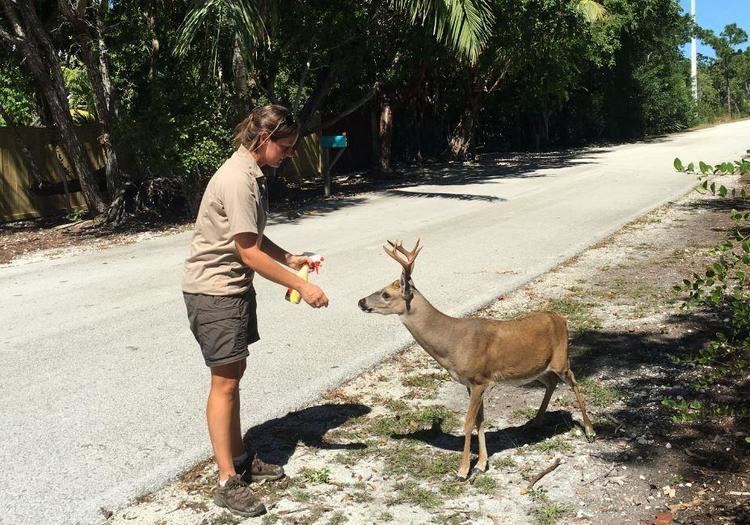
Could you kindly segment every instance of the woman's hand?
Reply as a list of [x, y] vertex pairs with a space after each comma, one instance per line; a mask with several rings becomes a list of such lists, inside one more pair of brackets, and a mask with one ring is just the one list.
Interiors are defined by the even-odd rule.
[[299, 293], [304, 301], [314, 308], [327, 307], [328, 305], [328, 299], [322, 289], [311, 283], [306, 283], [298, 289]]
[[298, 270], [309, 261], [309, 257], [304, 255], [293, 255], [289, 254], [285, 259], [286, 265], [294, 270]]

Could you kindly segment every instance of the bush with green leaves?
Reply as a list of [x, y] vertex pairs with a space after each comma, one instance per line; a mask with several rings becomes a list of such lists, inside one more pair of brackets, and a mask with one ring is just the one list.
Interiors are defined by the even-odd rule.
[[[694, 273], [674, 288], [675, 293], [685, 295], [684, 308], [702, 307], [726, 317], [727, 329], [716, 333], [715, 340], [688, 356], [674, 359], [689, 362], [701, 372], [692, 385], [696, 391], [705, 391], [725, 378], [734, 377], [743, 377], [750, 368], [750, 266], [750, 211], [740, 211], [733, 209], [730, 214], [734, 224], [728, 237], [717, 245], [711, 254], [712, 259], [702, 271]], [[745, 158], [737, 161], [711, 165], [704, 162], [684, 164], [680, 159], [675, 159], [674, 166], [677, 171], [696, 176], [698, 180], [698, 191], [726, 198], [732, 198], [740, 201], [743, 209], [747, 210], [747, 194], [745, 190], [730, 189], [716, 180], [722, 176], [750, 174], [750, 161]], [[734, 410], [732, 406], [702, 403], [695, 399], [679, 399], [665, 398], [661, 404], [677, 414], [672, 419], [678, 423], [714, 416], [731, 416], [748, 417], [748, 410]]]

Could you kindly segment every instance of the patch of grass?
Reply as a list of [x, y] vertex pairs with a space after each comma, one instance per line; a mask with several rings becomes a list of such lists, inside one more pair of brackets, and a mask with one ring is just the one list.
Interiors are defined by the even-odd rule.
[[236, 525], [240, 523], [242, 519], [227, 511], [221, 512], [223, 513], [212, 516], [210, 522], [211, 525]]
[[380, 522], [389, 522], [393, 521], [394, 517], [391, 513], [387, 511], [382, 511], [378, 516], [379, 523]]
[[646, 284], [640, 284], [634, 285], [630, 282], [617, 293], [633, 299], [650, 299], [661, 298], [665, 294], [656, 287]]
[[441, 506], [442, 502], [441, 498], [436, 494], [430, 490], [420, 487], [415, 481], [410, 480], [393, 485], [396, 492], [391, 501], [394, 503], [412, 503], [427, 509], [433, 509]]
[[405, 401], [391, 398], [387, 398], [382, 401], [383, 406], [393, 412], [405, 412], [409, 410], [409, 405]]
[[565, 393], [558, 397], [556, 402], [559, 406], [564, 407], [571, 407], [573, 404], [573, 400], [572, 398], [569, 394]]
[[416, 374], [410, 375], [402, 379], [402, 384], [407, 387], [411, 388], [411, 396], [421, 398], [432, 398], [436, 397], [440, 384], [451, 377], [445, 372], [433, 372], [425, 374]]
[[554, 451], [565, 452], [569, 452], [574, 449], [573, 445], [569, 442], [561, 438], [562, 437], [555, 437], [549, 438], [539, 443], [534, 446], [535, 449], [543, 452]]
[[354, 490], [351, 495], [353, 500], [358, 503], [365, 503], [373, 501], [373, 496], [372, 496], [369, 488], [366, 483], [360, 481], [353, 484], [352, 486]]
[[434, 517], [430, 522], [443, 525], [459, 525], [465, 522], [466, 518], [460, 514], [451, 513], [449, 514], [441, 514]]
[[450, 453], [440, 452], [433, 454], [427, 453], [423, 448], [409, 442], [399, 443], [395, 448], [382, 451], [387, 471], [396, 474], [408, 474], [418, 479], [427, 479], [438, 480], [455, 471], [460, 460], [460, 453]]
[[504, 456], [497, 459], [492, 462], [493, 467], [500, 469], [508, 468], [512, 468], [516, 466], [515, 460], [508, 456]]
[[376, 450], [375, 446], [371, 443], [365, 443], [365, 448], [353, 448], [337, 454], [333, 457], [333, 461], [336, 463], [349, 466], [355, 465], [374, 453]]
[[513, 410], [511, 414], [511, 419], [522, 420], [529, 420], [534, 418], [537, 412], [537, 409], [530, 407], [524, 407], [522, 408], [518, 408]]
[[489, 495], [494, 493], [497, 486], [496, 480], [491, 477], [484, 474], [479, 476], [474, 480], [473, 485], [481, 494]]
[[585, 396], [585, 400], [591, 404], [600, 407], [607, 407], [613, 404], [623, 397], [623, 392], [617, 389], [608, 387], [593, 379], [588, 378], [577, 381], [580, 388]]
[[563, 316], [572, 324], [575, 331], [588, 331], [600, 329], [602, 325], [601, 320], [592, 314], [592, 310], [598, 305], [594, 303], [581, 301], [571, 298], [564, 298], [560, 299], [549, 300], [545, 302], [543, 309], [556, 312]]
[[294, 501], [302, 503], [306, 503], [310, 502], [312, 498], [311, 494], [301, 489], [293, 489], [289, 494], [290, 499]]
[[308, 468], [306, 467], [302, 469], [302, 475], [304, 480], [308, 483], [330, 483], [330, 468], [324, 467], [318, 469]]
[[296, 525], [311, 525], [317, 522], [322, 516], [324, 512], [321, 508], [314, 508], [309, 512], [302, 516], [295, 517], [292, 523]]
[[326, 440], [331, 441], [338, 442], [342, 441], [353, 442], [357, 441], [362, 442], [366, 441], [371, 436], [362, 429], [357, 427], [357, 422], [351, 422], [345, 426], [330, 430], [325, 434]]
[[331, 515], [327, 525], [341, 525], [348, 522], [348, 518], [344, 514], [343, 512], [337, 511]]
[[443, 482], [440, 487], [440, 493], [450, 498], [454, 498], [464, 494], [466, 487], [466, 483], [448, 482]]
[[456, 427], [458, 423], [458, 418], [450, 410], [443, 406], [439, 405], [430, 405], [416, 410], [401, 412], [392, 416], [385, 416], [375, 417], [370, 419], [370, 431], [376, 435], [383, 436], [390, 436], [394, 434], [406, 434], [431, 427], [435, 424], [439, 424], [442, 431], [448, 431]]
[[532, 489], [529, 494], [536, 505], [533, 512], [537, 525], [553, 525], [570, 512], [568, 507], [557, 503], [549, 499], [544, 489]]
[[279, 515], [275, 514], [265, 514], [262, 519], [261, 522], [262, 525], [272, 525], [278, 522], [281, 518]]

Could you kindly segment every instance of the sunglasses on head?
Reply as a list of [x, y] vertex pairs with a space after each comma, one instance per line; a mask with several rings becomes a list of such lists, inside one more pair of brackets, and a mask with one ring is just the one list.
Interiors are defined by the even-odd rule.
[[275, 133], [281, 126], [283, 124], [288, 127], [292, 127], [296, 126], [296, 121], [293, 114], [289, 111], [284, 117], [284, 118], [280, 120], [270, 134], [269, 137]]

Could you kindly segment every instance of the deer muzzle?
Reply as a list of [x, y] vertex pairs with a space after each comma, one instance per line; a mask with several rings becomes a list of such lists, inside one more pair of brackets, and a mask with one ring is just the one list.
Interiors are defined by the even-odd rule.
[[362, 311], [369, 313], [370, 313], [374, 310], [367, 305], [366, 298], [363, 298], [359, 300], [358, 305]]

